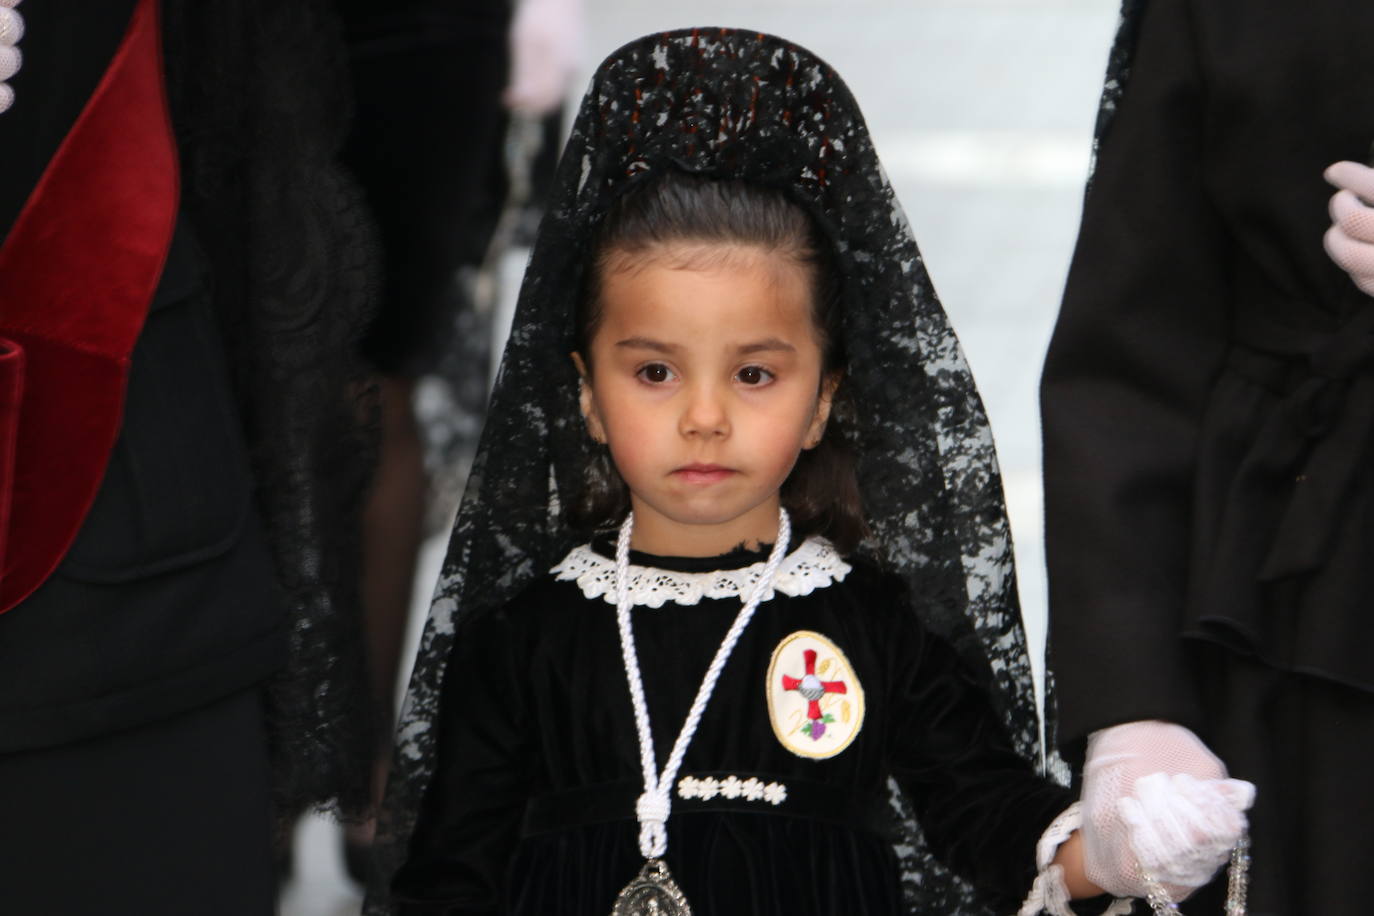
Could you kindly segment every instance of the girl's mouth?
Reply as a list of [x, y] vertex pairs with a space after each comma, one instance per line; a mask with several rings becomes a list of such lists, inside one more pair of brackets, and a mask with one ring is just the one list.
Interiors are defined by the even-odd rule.
[[719, 465], [694, 463], [676, 469], [673, 474], [680, 479], [690, 484], [708, 484], [718, 482], [734, 474], [734, 470]]

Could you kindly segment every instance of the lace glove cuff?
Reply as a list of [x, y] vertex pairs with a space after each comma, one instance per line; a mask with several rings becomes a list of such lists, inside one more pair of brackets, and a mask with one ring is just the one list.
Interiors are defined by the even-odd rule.
[[[1036, 916], [1043, 913], [1047, 916], [1076, 916], [1070, 905], [1070, 896], [1065, 881], [1062, 867], [1052, 863], [1060, 846], [1082, 825], [1082, 802], [1075, 802], [1052, 822], [1042, 835], [1036, 847], [1037, 875], [1030, 892], [1018, 912], [1018, 916]], [[1132, 903], [1129, 899], [1115, 898], [1102, 912], [1102, 916], [1126, 916], [1131, 913]]]

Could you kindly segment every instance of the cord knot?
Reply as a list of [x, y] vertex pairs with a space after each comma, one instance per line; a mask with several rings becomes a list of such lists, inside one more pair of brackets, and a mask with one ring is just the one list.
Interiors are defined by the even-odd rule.
[[646, 823], [650, 822], [665, 823], [670, 813], [670, 803], [668, 791], [663, 789], [652, 791], [646, 791], [639, 796], [636, 807], [636, 813], [639, 820]]
[[639, 796], [636, 806], [636, 812], [640, 825], [640, 845], [642, 854], [647, 858], [662, 857], [667, 847], [666, 822], [670, 812], [670, 797], [666, 787], [651, 791], [646, 791]]

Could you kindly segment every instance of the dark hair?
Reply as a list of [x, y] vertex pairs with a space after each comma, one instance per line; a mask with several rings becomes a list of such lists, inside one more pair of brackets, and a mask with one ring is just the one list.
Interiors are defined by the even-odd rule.
[[[616, 267], [615, 260], [673, 243], [698, 242], [757, 246], [795, 261], [811, 272], [813, 320], [822, 348], [822, 376], [844, 372], [842, 288], [832, 245], [809, 213], [780, 191], [737, 180], [716, 180], [667, 168], [662, 175], [643, 178], [611, 204], [592, 242], [589, 265], [577, 304], [575, 334], [577, 348], [586, 360], [601, 317], [600, 288], [605, 271]], [[818, 445], [803, 451], [781, 489], [782, 502], [791, 515], [794, 531], [800, 537], [823, 534], [843, 553], [851, 552], [867, 534], [852, 453], [845, 441], [843, 425], [850, 412], [842, 380], [833, 399], [826, 431]], [[628, 489], [615, 469], [605, 446], [597, 446], [584, 476], [583, 491], [569, 508], [568, 519], [575, 528], [594, 530], [616, 525], [630, 508]]]

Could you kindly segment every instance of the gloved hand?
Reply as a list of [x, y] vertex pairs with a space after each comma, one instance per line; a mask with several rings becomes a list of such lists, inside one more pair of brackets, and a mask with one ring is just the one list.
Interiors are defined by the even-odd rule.
[[1090, 882], [1119, 897], [1146, 897], [1142, 867], [1161, 882], [1176, 902], [1207, 882], [1224, 863], [1248, 823], [1244, 813], [1254, 801], [1254, 785], [1227, 777], [1225, 765], [1189, 729], [1162, 721], [1140, 721], [1104, 729], [1089, 737], [1083, 784], [1083, 842], [1085, 874]]
[[510, 33], [512, 65], [510, 82], [503, 95], [504, 104], [515, 110], [535, 115], [547, 114], [562, 103], [577, 65], [582, 38], [583, 18], [582, 0], [520, 0]]
[[15, 8], [21, 0], [0, 0], [0, 112], [7, 110], [14, 102], [14, 91], [6, 82], [18, 72], [22, 64], [22, 55], [17, 45], [24, 33], [24, 21]]
[[1355, 283], [1364, 293], [1374, 296], [1374, 205], [1374, 168], [1349, 161], [1341, 161], [1327, 168], [1323, 175], [1328, 183], [1340, 189], [1330, 200], [1329, 210], [1333, 225], [1324, 234], [1324, 246], [1331, 259], [1348, 272]]

